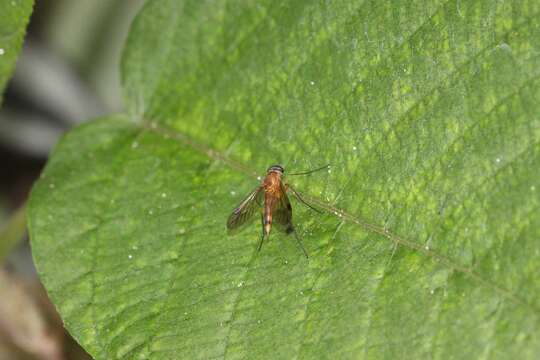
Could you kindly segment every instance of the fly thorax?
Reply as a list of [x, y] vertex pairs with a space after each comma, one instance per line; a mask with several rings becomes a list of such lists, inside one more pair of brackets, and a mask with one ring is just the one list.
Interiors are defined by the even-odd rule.
[[270, 172], [267, 176], [265, 180], [263, 185], [266, 193], [272, 194], [274, 196], [280, 196], [281, 194], [281, 178], [279, 174], [274, 172]]

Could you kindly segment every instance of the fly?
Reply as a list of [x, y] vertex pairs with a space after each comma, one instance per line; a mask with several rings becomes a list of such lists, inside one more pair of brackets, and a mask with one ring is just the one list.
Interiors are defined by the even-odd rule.
[[[279, 165], [273, 165], [268, 168], [267, 173], [261, 184], [252, 191], [234, 210], [229, 217], [227, 221], [227, 227], [230, 231], [236, 229], [245, 224], [254, 216], [257, 211], [261, 212], [262, 234], [257, 250], [260, 251], [264, 241], [268, 239], [273, 224], [275, 224], [287, 234], [293, 233], [299, 246], [307, 259], [308, 255], [292, 223], [292, 207], [286, 192], [290, 191], [300, 202], [317, 212], [321, 212], [302, 199], [299, 193], [289, 185], [283, 181], [284, 168]], [[304, 175], [328, 168], [329, 164], [325, 166], [309, 171], [291, 174], [289, 175]]]

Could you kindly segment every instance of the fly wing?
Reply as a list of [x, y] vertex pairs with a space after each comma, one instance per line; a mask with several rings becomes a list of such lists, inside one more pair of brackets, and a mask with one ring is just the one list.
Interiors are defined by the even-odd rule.
[[280, 229], [284, 231], [288, 234], [294, 231], [294, 228], [292, 222], [292, 207], [289, 200], [285, 190], [282, 185], [282, 195], [274, 210], [273, 217], [274, 222], [278, 225]]
[[255, 189], [241, 202], [237, 208], [236, 207], [227, 220], [227, 228], [230, 230], [236, 229], [240, 227], [253, 217], [253, 216], [261, 206], [262, 202], [262, 195], [264, 194], [262, 186], [260, 186]]
[[309, 257], [307, 252], [294, 228], [292, 221], [292, 207], [283, 185], [281, 185], [282, 193], [283, 193], [274, 211], [274, 220], [278, 227], [283, 230], [288, 234], [293, 233], [298, 245], [304, 254], [307, 259]]

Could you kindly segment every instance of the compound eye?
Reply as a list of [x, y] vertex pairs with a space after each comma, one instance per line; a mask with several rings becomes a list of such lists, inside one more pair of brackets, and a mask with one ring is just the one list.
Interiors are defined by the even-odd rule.
[[283, 167], [279, 165], [273, 165], [268, 168], [267, 172], [272, 171], [279, 171], [283, 173], [284, 171]]

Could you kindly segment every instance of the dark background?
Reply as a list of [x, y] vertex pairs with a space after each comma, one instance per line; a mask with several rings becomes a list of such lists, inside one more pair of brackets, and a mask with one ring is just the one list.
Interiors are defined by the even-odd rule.
[[38, 178], [52, 148], [62, 134], [82, 121], [102, 115], [122, 111], [119, 71], [119, 64], [122, 48], [131, 22], [144, 0], [37, 0], [22, 51], [14, 74], [4, 94], [0, 115], [0, 359], [87, 359], [88, 355], [64, 331], [60, 320], [39, 282], [33, 266], [24, 217], [25, 204], [33, 183]]

